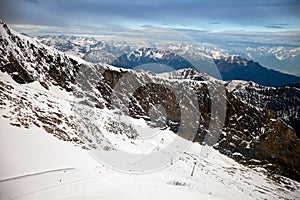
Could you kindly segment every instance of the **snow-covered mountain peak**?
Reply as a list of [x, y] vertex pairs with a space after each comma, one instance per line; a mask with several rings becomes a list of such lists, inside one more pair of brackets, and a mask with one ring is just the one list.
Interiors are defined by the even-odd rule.
[[157, 75], [160, 77], [171, 79], [179, 79], [177, 80], [183, 79], [187, 79], [199, 81], [205, 81], [212, 80], [213, 78], [193, 68], [187, 68], [183, 69], [180, 69], [175, 71], [162, 73]]
[[242, 66], [246, 66], [248, 61], [248, 60], [239, 55], [231, 55], [229, 56], [223, 56], [223, 59], [227, 62], [232, 64], [236, 63]]
[[76, 71], [78, 68], [78, 62], [70, 58], [63, 53], [57, 50], [40, 43], [29, 37], [20, 34], [11, 29], [4, 23], [0, 27], [1, 34], [0, 47], [2, 52], [0, 56], [1, 68], [1, 72], [6, 72], [12, 75], [13, 79], [19, 83], [29, 83], [35, 81], [41, 82], [43, 86], [47, 87], [50, 83], [54, 83], [58, 84], [62, 87], [70, 89], [70, 85], [74, 80]]
[[245, 88], [250, 86], [253, 87], [259, 88], [261, 87], [260, 85], [255, 83], [251, 81], [234, 80], [230, 81], [226, 83], [226, 88], [227, 88], [229, 92], [233, 92], [233, 91], [241, 89], [245, 89]]

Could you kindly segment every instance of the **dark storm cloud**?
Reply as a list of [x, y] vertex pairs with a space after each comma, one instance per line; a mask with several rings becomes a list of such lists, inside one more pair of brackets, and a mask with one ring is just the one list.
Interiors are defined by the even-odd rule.
[[273, 25], [285, 26], [292, 25], [289, 23], [278, 23], [276, 24]]
[[268, 25], [264, 26], [267, 28], [274, 29], [281, 29], [285, 28], [290, 25], [292, 24], [286, 23], [275, 23], [277, 24]]
[[37, 4], [41, 3], [37, 0], [24, 0], [24, 2], [32, 3]]
[[155, 27], [155, 26], [148, 24], [144, 24], [146, 25], [141, 25], [142, 28], [151, 28]]
[[275, 25], [271, 25], [269, 26], [265, 26], [266, 28], [277, 29], [282, 29], [286, 27], [283, 26]]
[[211, 22], [208, 24], [212, 24], [217, 25], [222, 23], [220, 22]]

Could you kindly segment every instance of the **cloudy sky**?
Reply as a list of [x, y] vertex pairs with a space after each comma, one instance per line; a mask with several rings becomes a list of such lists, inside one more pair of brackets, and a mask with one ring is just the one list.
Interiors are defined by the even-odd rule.
[[[212, 0], [134, 0], [127, 1], [123, 0], [23, 0], [1, 0], [0, 11], [0, 18], [10, 25], [18, 31], [35, 35], [52, 33], [75, 34], [93, 34], [110, 35], [136, 28], [158, 27], [169, 28], [182, 32], [190, 36], [194, 39], [201, 38], [209, 41], [212, 34], [222, 43], [225, 37], [229, 41], [235, 40], [240, 42], [245, 40], [258, 43], [274, 43], [278, 44], [300, 46], [300, 38], [300, 0], [228, 0], [224, 1]], [[222, 33], [222, 37], [219, 37], [218, 33]], [[272, 40], [267, 36], [272, 36]]]
[[75, 30], [86, 27], [104, 27], [108, 29], [120, 28], [134, 28], [148, 26], [157, 26], [161, 27], [203, 30], [218, 31], [228, 30], [265, 31], [279, 31], [300, 30], [300, 0], [250, 0], [252, 1], [232, 0], [221, 1], [213, 0], [133, 0], [128, 1], [122, 0], [107, 0], [109, 1], [98, 0], [2, 0], [0, 11], [1, 18], [10, 24], [18, 24], [37, 25], [41, 28], [52, 27], [70, 28]]

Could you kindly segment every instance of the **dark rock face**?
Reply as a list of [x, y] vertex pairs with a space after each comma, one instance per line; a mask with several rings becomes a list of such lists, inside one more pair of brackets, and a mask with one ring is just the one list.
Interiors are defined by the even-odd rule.
[[274, 164], [276, 168], [271, 170], [282, 175], [287, 176], [300, 182], [300, 175], [299, 171], [300, 167], [300, 153], [299, 155], [300, 149], [300, 141], [296, 136], [294, 130], [287, 126], [281, 121], [277, 121], [270, 124], [272, 130], [267, 131], [262, 137], [260, 142], [254, 144], [254, 149], [256, 149], [255, 155], [262, 160], [267, 160], [271, 162], [277, 164]]
[[106, 104], [105, 102], [106, 107], [111, 108], [111, 97], [113, 89], [116, 85], [119, 80], [122, 76], [123, 73], [122, 72], [107, 70], [108, 69], [104, 70], [103, 75], [102, 73], [103, 78], [96, 87], [101, 93], [102, 96], [106, 102]]
[[[295, 131], [284, 122], [276, 117], [274, 112], [266, 110], [259, 110], [253, 107], [243, 103], [231, 94], [229, 92], [227, 95], [228, 102], [227, 107], [227, 114], [224, 129], [225, 134], [221, 135], [219, 144], [216, 148], [227, 155], [234, 158], [233, 153], [237, 152], [242, 154], [244, 158], [238, 158], [239, 161], [246, 164], [253, 164], [252, 159], [260, 160], [260, 163], [255, 163], [267, 167], [271, 171], [289, 177], [298, 181], [300, 181], [299, 165], [300, 141], [297, 137]], [[271, 163], [271, 167], [266, 164]]]
[[8, 57], [9, 61], [8, 63], [4, 65], [1, 69], [2, 72], [6, 72], [5, 71], [12, 75], [12, 77], [16, 82], [20, 84], [29, 83], [34, 81], [33, 77], [23, 68], [15, 57], [11, 54]]
[[[298, 138], [300, 138], [300, 88], [298, 83], [293, 85], [275, 88], [270, 87], [266, 87], [255, 84], [251, 82], [246, 82], [240, 85], [239, 83], [231, 92], [245, 102], [249, 103], [249, 104], [262, 109], [273, 110], [277, 115], [279, 117], [288, 124], [295, 129]], [[228, 87], [233, 83], [229, 82], [225, 85]]]
[[[177, 131], [181, 118], [181, 114], [180, 109], [179, 102], [174, 94], [171, 90], [166, 87], [162, 85], [151, 83], [153, 84], [148, 84], [140, 87], [133, 93], [133, 97], [130, 106], [130, 115], [134, 117], [135, 116], [149, 116], [149, 111], [153, 105], [159, 104], [163, 107], [166, 112], [167, 116], [166, 117], [167, 125], [175, 132]], [[137, 105], [142, 105], [140, 106]]]
[[[208, 91], [205, 84], [190, 84], [188, 81], [183, 83], [173, 83], [166, 80], [162, 80], [161, 84], [155, 83], [142, 84], [133, 91], [129, 96], [130, 97], [125, 96], [117, 97], [121, 99], [125, 99], [128, 98], [128, 106], [129, 108], [128, 113], [131, 117], [138, 118], [142, 118], [148, 121], [150, 120], [149, 113], [151, 109], [157, 105], [161, 105], [166, 112], [166, 123], [173, 132], [177, 133], [181, 123], [184, 119], [183, 118], [182, 111], [180, 105], [185, 98], [189, 103], [190, 101], [188, 94], [188, 90], [190, 90], [194, 93], [195, 92], [192, 88], [197, 86], [199, 88], [199, 92], [204, 91]], [[107, 107], [111, 108], [115, 106], [110, 104], [112, 104], [112, 94], [119, 80], [124, 76], [131, 74], [132, 82], [148, 82], [144, 80], [152, 79], [146, 74], [142, 75], [138, 75], [134, 72], [128, 72], [116, 71], [108, 69], [104, 71], [102, 80], [98, 83], [97, 88], [100, 92], [102, 97], [107, 101]], [[207, 100], [203, 96], [207, 94], [202, 93], [198, 95], [194, 95], [199, 99], [199, 105], [206, 106], [203, 102]], [[207, 123], [203, 120], [208, 118], [209, 114], [205, 113], [201, 113], [201, 119], [203, 123]], [[130, 89], [125, 88], [121, 92], [126, 94]], [[126, 87], [131, 88], [133, 85], [126, 85]], [[196, 127], [192, 127], [198, 129], [198, 123]], [[184, 133], [180, 133], [184, 138]], [[205, 107], [203, 110], [207, 110]]]

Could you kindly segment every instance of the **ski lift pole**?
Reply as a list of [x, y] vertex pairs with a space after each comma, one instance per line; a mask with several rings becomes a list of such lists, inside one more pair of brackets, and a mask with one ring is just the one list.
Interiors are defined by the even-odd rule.
[[196, 162], [194, 162], [193, 171], [192, 169], [191, 178], [193, 176], [196, 164]]

